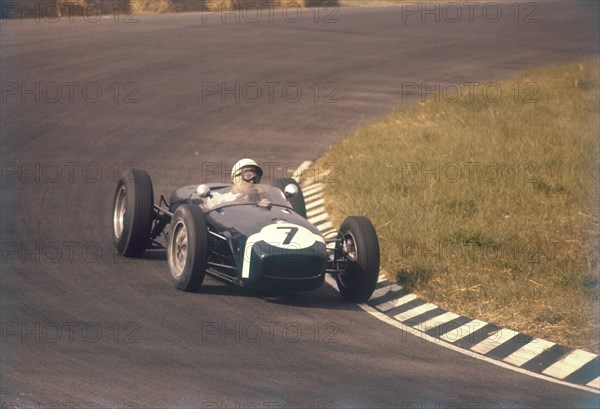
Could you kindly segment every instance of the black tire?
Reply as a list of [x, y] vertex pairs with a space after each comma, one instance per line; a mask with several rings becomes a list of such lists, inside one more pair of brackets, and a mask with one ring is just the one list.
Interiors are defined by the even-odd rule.
[[346, 272], [336, 275], [336, 280], [338, 288], [343, 298], [348, 301], [356, 303], [366, 302], [371, 296], [376, 286], [378, 278], [380, 265], [380, 253], [377, 235], [374, 227], [368, 218], [361, 216], [352, 216], [345, 219], [340, 228], [339, 233], [348, 244], [352, 241], [354, 247], [349, 246], [349, 250], [354, 250], [355, 260], [351, 260], [352, 251], [348, 257], [348, 268]]
[[304, 218], [307, 218], [307, 215], [305, 201], [302, 191], [299, 184], [295, 180], [291, 178], [280, 178], [273, 181], [272, 185], [278, 188], [283, 191], [287, 185], [292, 184], [296, 185], [298, 188], [298, 194], [288, 199], [294, 211], [299, 214]]
[[170, 273], [176, 288], [183, 291], [192, 292], [200, 287], [204, 279], [208, 265], [208, 253], [207, 249], [208, 233], [203, 213], [197, 205], [182, 204], [178, 207], [173, 216], [170, 226], [169, 236], [167, 242], [167, 256]]
[[119, 254], [128, 257], [141, 257], [147, 248], [151, 247], [151, 232], [153, 217], [153, 207], [154, 203], [153, 188], [150, 176], [146, 171], [139, 169], [132, 169], [125, 171], [120, 177], [114, 194], [112, 213], [113, 217], [112, 230], [113, 242]]

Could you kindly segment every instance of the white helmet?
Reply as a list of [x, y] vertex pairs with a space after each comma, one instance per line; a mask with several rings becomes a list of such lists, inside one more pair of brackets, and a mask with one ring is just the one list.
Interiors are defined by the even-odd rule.
[[[252, 159], [247, 158], [239, 160], [233, 167], [231, 173], [232, 177], [232, 184], [240, 183], [242, 181], [257, 183], [261, 183], [260, 182], [263, 172], [261, 168], [256, 161]], [[253, 168], [255, 174], [254, 176], [250, 174], [248, 179], [243, 175], [246, 168]]]

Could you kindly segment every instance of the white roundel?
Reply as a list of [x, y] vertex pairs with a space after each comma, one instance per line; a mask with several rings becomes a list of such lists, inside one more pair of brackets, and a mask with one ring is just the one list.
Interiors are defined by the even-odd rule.
[[253, 239], [257, 241], [261, 240], [273, 246], [286, 249], [303, 249], [312, 246], [319, 237], [304, 227], [295, 224], [287, 223], [276, 223], [264, 227], [257, 235], [259, 236], [253, 235]]

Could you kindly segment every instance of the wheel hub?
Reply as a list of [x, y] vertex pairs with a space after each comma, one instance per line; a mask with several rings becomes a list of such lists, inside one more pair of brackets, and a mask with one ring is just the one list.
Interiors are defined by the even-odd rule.
[[175, 227], [170, 248], [171, 267], [176, 276], [180, 276], [183, 272], [187, 261], [188, 247], [188, 241], [187, 230], [185, 226], [181, 221]]
[[126, 212], [126, 189], [124, 185], [118, 191], [115, 201], [115, 205], [113, 217], [113, 227], [115, 236], [118, 240], [123, 233], [123, 229]]
[[342, 285], [348, 286], [353, 277], [353, 265], [357, 260], [357, 252], [356, 248], [355, 239], [353, 235], [348, 231], [343, 233], [341, 250], [350, 263], [347, 264], [347, 267], [345, 272], [339, 274], [338, 277]]

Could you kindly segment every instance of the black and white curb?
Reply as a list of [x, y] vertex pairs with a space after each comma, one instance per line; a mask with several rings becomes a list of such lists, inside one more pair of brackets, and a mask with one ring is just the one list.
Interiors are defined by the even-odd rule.
[[[376, 317], [408, 332], [427, 340], [489, 362], [533, 376], [591, 392], [600, 393], [600, 359], [598, 355], [582, 350], [569, 348], [543, 339], [537, 338], [506, 328], [501, 328], [494, 324], [466, 317], [447, 311], [408, 292], [400, 285], [390, 283], [385, 277], [380, 276], [376, 289], [368, 302], [359, 306]], [[324, 236], [335, 233], [335, 228], [329, 220], [322, 194], [324, 187], [323, 183], [316, 182], [309, 177], [302, 178], [302, 173], [310, 169], [312, 162], [307, 161], [300, 166], [293, 176], [300, 183], [305, 198], [308, 220], [316, 226]], [[337, 289], [333, 278], [327, 277], [326, 281]]]

